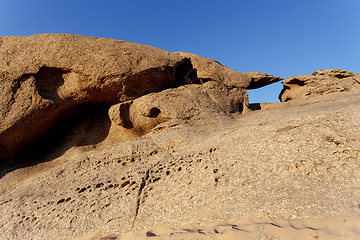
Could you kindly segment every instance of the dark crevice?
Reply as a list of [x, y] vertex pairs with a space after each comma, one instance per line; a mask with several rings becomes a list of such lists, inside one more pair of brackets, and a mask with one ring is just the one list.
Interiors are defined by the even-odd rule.
[[[63, 113], [52, 125], [47, 131], [24, 148], [14, 157], [8, 160], [6, 166], [1, 167], [9, 169], [8, 172], [18, 168], [32, 166], [50, 159], [54, 159], [60, 156], [73, 146], [83, 146], [96, 144], [104, 140], [108, 135], [111, 123], [111, 122], [107, 114], [110, 104], [98, 104], [84, 103], [86, 104], [81, 104]], [[0, 179], [3, 175], [5, 174], [0, 174]]]
[[289, 82], [286, 83], [290, 85], [291, 84], [297, 85], [300, 86], [305, 86], [306, 85], [305, 82], [300, 80], [296, 78], [291, 79]]
[[261, 110], [261, 104], [259, 103], [253, 103], [249, 104], [249, 106], [250, 110], [254, 111]]
[[355, 78], [351, 76], [352, 79], [359, 84], [360, 84], [360, 81]]
[[139, 188], [138, 192], [137, 203], [136, 207], [134, 220], [132, 226], [132, 228], [134, 228], [135, 222], [137, 218], [139, 211], [141, 203], [142, 197], [141, 199], [143, 190], [145, 188], [146, 184], [146, 183], [150, 177], [149, 172], [150, 174], [151, 169], [148, 169], [145, 175], [142, 179], [142, 181]]
[[348, 76], [340, 74], [336, 75], [333, 77], [340, 79], [349, 77], [349, 74]]
[[122, 124], [122, 126], [128, 129], [130, 129], [134, 126], [133, 125], [130, 119], [130, 112], [131, 100], [130, 102], [126, 102], [121, 104], [120, 107], [120, 116]]
[[190, 59], [189, 58], [185, 58], [176, 69], [175, 74], [175, 80], [178, 86], [186, 84], [195, 83], [200, 83], [200, 82], [197, 76], [197, 72], [196, 69], [194, 69]]
[[243, 103], [241, 102], [242, 103], [237, 103], [234, 110], [236, 111], [234, 112], [237, 112], [241, 114], [243, 113], [244, 109]]
[[158, 236], [156, 234], [150, 231], [148, 231], [147, 233], [146, 231], [146, 236], [149, 237], [153, 237]]

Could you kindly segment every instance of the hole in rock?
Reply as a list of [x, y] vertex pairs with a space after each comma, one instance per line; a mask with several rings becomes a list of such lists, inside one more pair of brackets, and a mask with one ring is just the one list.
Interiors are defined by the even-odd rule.
[[121, 188], [123, 188], [129, 184], [130, 184], [130, 181], [125, 181], [125, 182], [121, 184]]
[[35, 76], [36, 82], [35, 81], [36, 88], [40, 96], [47, 99], [51, 100], [55, 100], [60, 99], [60, 98], [57, 91], [59, 87], [63, 85], [64, 84], [64, 80], [63, 75], [71, 72], [69, 71], [58, 68], [46, 67], [42, 67], [39, 71]]
[[260, 88], [248, 90], [247, 91], [249, 98], [249, 106], [251, 110], [261, 110], [261, 103], [269, 103], [280, 102], [279, 99], [279, 95], [283, 88], [283, 86], [281, 82], [277, 82]]
[[292, 84], [300, 86], [304, 86], [305, 84], [305, 82], [300, 80], [296, 78], [295, 78], [291, 80], [286, 84]]
[[239, 104], [239, 106], [237, 108], [239, 113], [242, 114], [244, 109], [243, 104]]
[[339, 79], [346, 78], [352, 75], [348, 75], [338, 74], [334, 76]]
[[123, 127], [130, 129], [134, 126], [132, 124], [131, 122], [129, 112], [130, 112], [130, 108], [131, 104], [129, 103], [124, 103], [120, 105], [120, 112], [122, 113], [121, 116], [120, 116], [123, 123]]
[[249, 98], [249, 103], [251, 104], [256, 103], [275, 102], [279, 102], [278, 96], [281, 91], [283, 87], [282, 83], [281, 82], [277, 82], [272, 84], [256, 89], [247, 90], [247, 91]]
[[[188, 83], [197, 83], [195, 81], [198, 77], [197, 78], [197, 73], [196, 69], [194, 69], [190, 59], [186, 58], [181, 65], [178, 66], [175, 73], [175, 79], [178, 85], [180, 85]], [[199, 82], [201, 81], [197, 82], [198, 83], [201, 83]]]
[[147, 116], [148, 117], [152, 118], [156, 118], [161, 112], [162, 111], [158, 108], [156, 107], [152, 107], [154, 108], [151, 108]]
[[146, 236], [149, 237], [153, 237], [158, 236], [154, 233], [149, 231], [147, 233], [146, 231]]

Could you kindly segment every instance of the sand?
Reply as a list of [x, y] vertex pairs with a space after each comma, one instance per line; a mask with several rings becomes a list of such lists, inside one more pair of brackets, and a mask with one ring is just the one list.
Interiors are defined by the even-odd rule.
[[175, 240], [216, 239], [222, 240], [249, 239], [285, 240], [290, 239], [296, 240], [317, 239], [332, 239], [336, 240], [355, 239], [360, 239], [360, 215], [354, 214], [341, 215], [318, 219], [296, 219], [288, 220], [284, 219], [266, 218], [248, 217], [240, 220], [228, 222], [218, 222], [201, 226], [187, 225], [177, 228], [172, 228], [165, 226], [157, 226], [147, 230], [130, 232], [123, 235], [112, 234], [103, 236], [100, 229], [88, 235], [75, 239], [76, 240], [118, 240], [167, 239]]

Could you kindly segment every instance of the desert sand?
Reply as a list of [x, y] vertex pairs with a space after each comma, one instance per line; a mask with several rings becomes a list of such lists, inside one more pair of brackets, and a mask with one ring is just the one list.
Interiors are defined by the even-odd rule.
[[73, 240], [96, 240], [101, 239], [105, 240], [116, 239], [127, 240], [140, 239], [172, 239], [177, 240], [214, 239], [223, 240], [262, 239], [273, 240], [277, 239], [282, 240], [290, 239], [299, 240], [322, 239], [337, 240], [356, 239], [360, 239], [360, 216], [355, 214], [348, 214], [339, 216], [316, 219], [299, 219], [291, 220], [268, 218], [260, 218], [250, 217], [231, 222], [219, 222], [203, 226], [188, 225], [177, 228], [172, 228], [165, 226], [157, 226], [150, 229], [136, 232], [131, 232], [123, 235], [111, 234], [103, 235], [100, 230], [79, 238]]

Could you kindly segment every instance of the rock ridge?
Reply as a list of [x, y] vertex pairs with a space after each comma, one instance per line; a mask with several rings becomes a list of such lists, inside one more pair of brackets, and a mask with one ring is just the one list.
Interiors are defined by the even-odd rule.
[[339, 92], [352, 91], [360, 89], [360, 74], [344, 70], [338, 69], [326, 69], [322, 70], [316, 71], [310, 75], [297, 76], [293, 76], [283, 81], [284, 88], [282, 90], [279, 96], [280, 101], [286, 101], [322, 95], [332, 93]]

